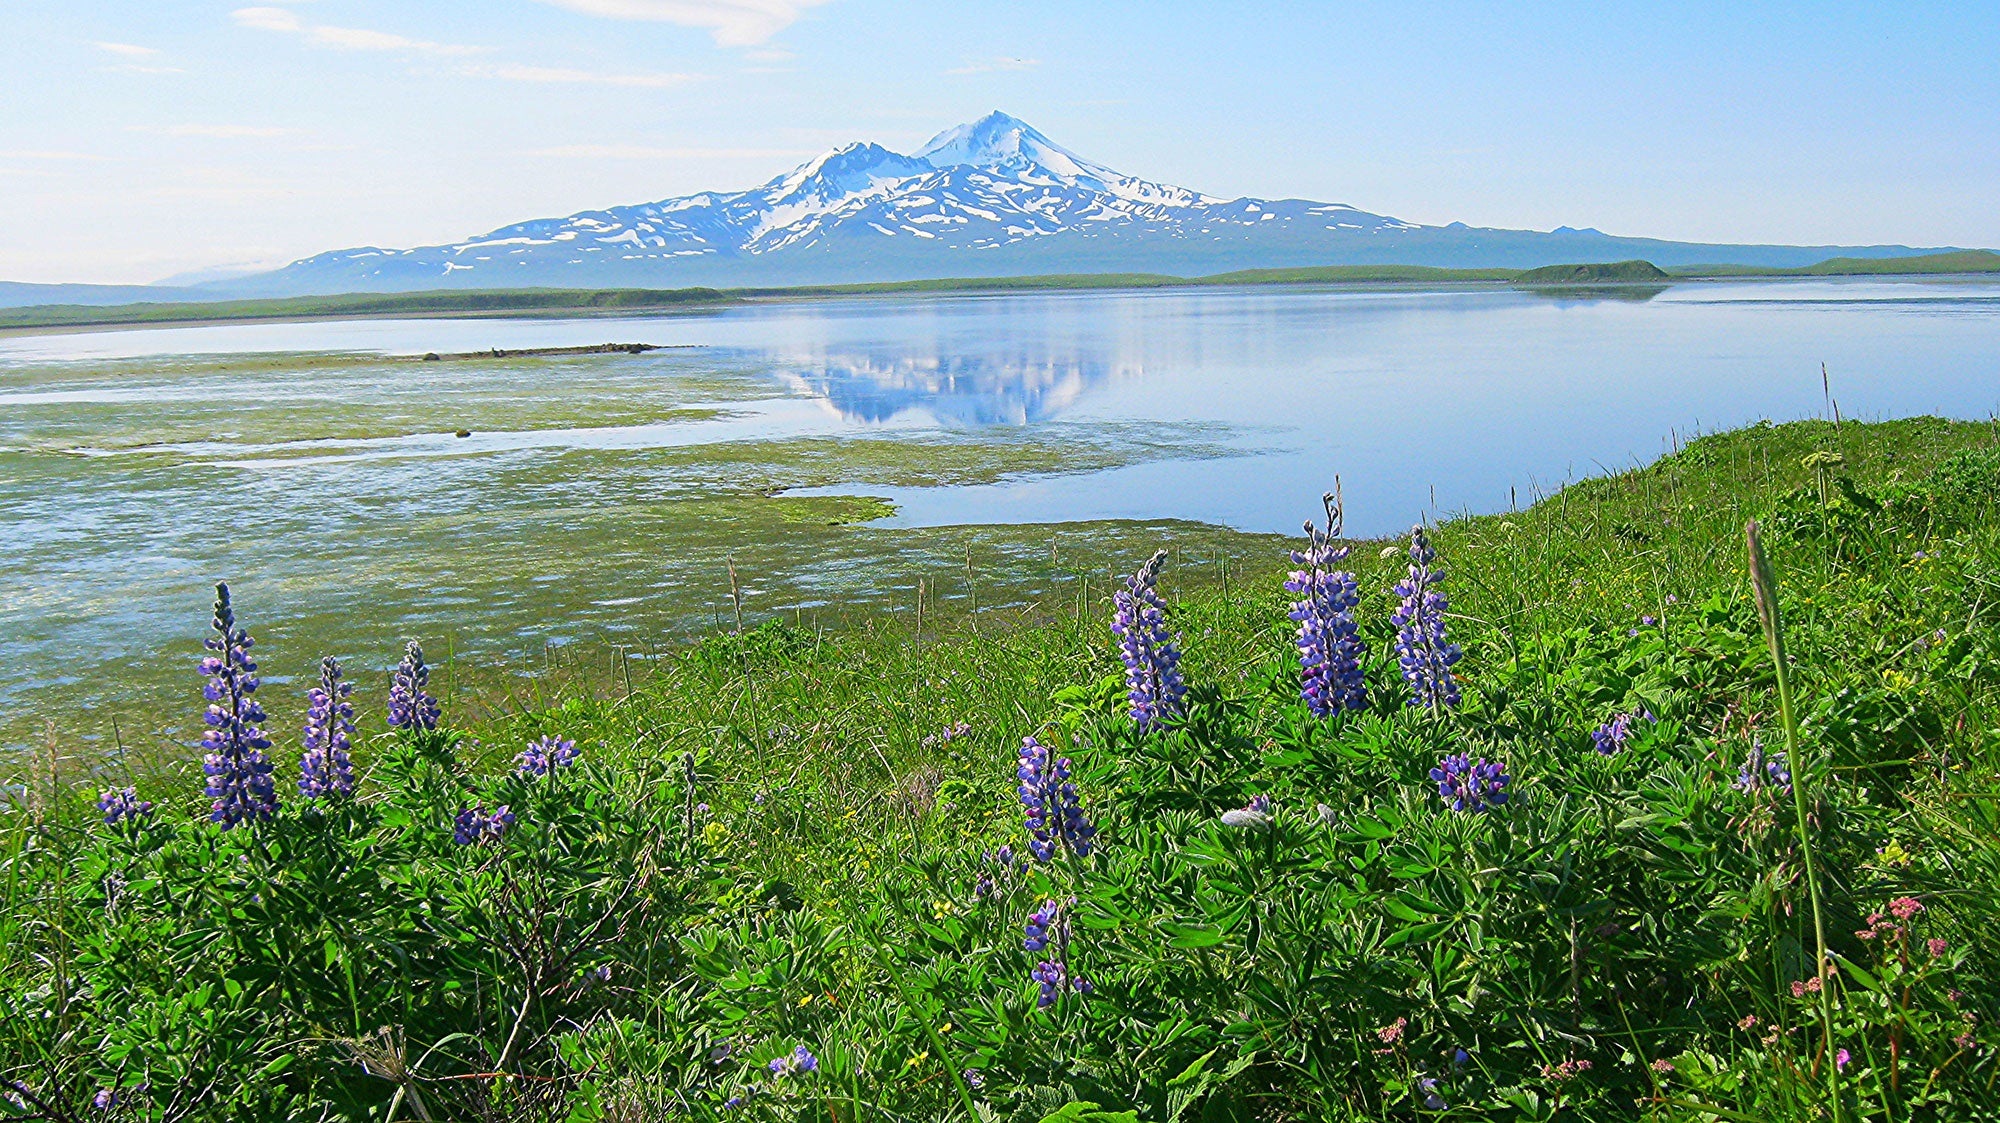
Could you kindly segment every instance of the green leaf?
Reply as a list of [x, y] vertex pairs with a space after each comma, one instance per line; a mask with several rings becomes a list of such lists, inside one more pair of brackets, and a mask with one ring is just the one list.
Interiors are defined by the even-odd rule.
[[1136, 1111], [1108, 1112], [1103, 1110], [1094, 1102], [1073, 1102], [1044, 1117], [1041, 1123], [1139, 1123]]
[[1381, 946], [1384, 950], [1396, 947], [1409, 942], [1430, 940], [1450, 929], [1454, 922], [1450, 921], [1438, 922], [1411, 926], [1399, 929], [1390, 935]]
[[1223, 942], [1225, 934], [1221, 928], [1213, 925], [1182, 924], [1164, 921], [1159, 927], [1170, 936], [1169, 946], [1184, 949], [1195, 949], [1211, 947]]

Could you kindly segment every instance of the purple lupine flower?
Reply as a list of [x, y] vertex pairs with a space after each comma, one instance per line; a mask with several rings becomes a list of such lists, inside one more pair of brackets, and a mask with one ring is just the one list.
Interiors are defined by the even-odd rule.
[[1430, 779], [1438, 784], [1439, 792], [1455, 811], [1479, 813], [1508, 802], [1510, 793], [1506, 790], [1511, 781], [1500, 762], [1489, 763], [1483, 758], [1474, 759], [1468, 754], [1458, 754], [1445, 757], [1429, 774]]
[[1423, 1094], [1425, 1109], [1433, 1111], [1442, 1111], [1447, 1109], [1448, 1104], [1437, 1092], [1438, 1079], [1425, 1077], [1419, 1080], [1419, 1091]]
[[202, 743], [208, 795], [213, 799], [210, 820], [224, 824], [224, 829], [273, 815], [278, 807], [271, 764], [262, 751], [271, 746], [258, 725], [267, 717], [253, 695], [258, 686], [257, 664], [248, 657], [255, 640], [236, 625], [227, 584], [218, 581], [212, 628], [216, 634], [203, 643], [213, 654], [202, 659], [199, 669], [210, 678], [203, 691], [209, 703], [205, 716], [207, 726]]
[[1031, 836], [1029, 848], [1039, 861], [1053, 861], [1058, 844], [1078, 857], [1088, 857], [1096, 831], [1081, 808], [1076, 786], [1071, 781], [1072, 764], [1069, 758], [1051, 760], [1049, 752], [1032, 735], [1024, 739], [1017, 768], [1018, 796], [1026, 811], [1026, 824]]
[[135, 788], [128, 787], [121, 789], [105, 789], [96, 803], [106, 825], [113, 827], [125, 821], [135, 826], [143, 824], [151, 815], [154, 807], [153, 803], [139, 800]]
[[1328, 527], [1323, 534], [1309, 520], [1304, 527], [1308, 539], [1306, 551], [1292, 551], [1292, 561], [1305, 568], [1291, 572], [1283, 588], [1302, 597], [1291, 606], [1289, 617], [1298, 624], [1296, 643], [1300, 658], [1301, 698], [1314, 716], [1325, 718], [1344, 709], [1365, 709], [1367, 702], [1362, 665], [1367, 649], [1359, 635], [1352, 613], [1359, 603], [1358, 587], [1354, 573], [1332, 568], [1348, 556], [1348, 547], [1333, 544], [1340, 517], [1331, 495], [1326, 496]]
[[349, 753], [349, 737], [353, 730], [353, 705], [348, 699], [353, 685], [344, 681], [337, 661], [330, 656], [322, 659], [321, 682], [308, 693], [309, 708], [303, 731], [300, 790], [308, 799], [352, 795], [355, 783]]
[[1131, 720], [1142, 734], [1179, 712], [1186, 687], [1179, 668], [1180, 652], [1165, 619], [1165, 607], [1154, 586], [1168, 553], [1163, 549], [1126, 580], [1126, 588], [1113, 593], [1115, 611], [1111, 629], [1118, 638], [1121, 658], [1125, 664]]
[[1037, 1003], [1038, 1008], [1046, 1008], [1056, 1003], [1065, 989], [1086, 996], [1094, 991], [1089, 979], [1070, 971], [1066, 963], [1056, 960], [1043, 960], [1031, 972], [1031, 979], [1040, 985]]
[[517, 819], [507, 805], [501, 805], [488, 814], [480, 803], [473, 806], [462, 811], [454, 818], [454, 841], [460, 845], [470, 845], [489, 841], [497, 843]]
[[576, 761], [578, 754], [573, 740], [558, 739], [551, 734], [529, 744], [526, 750], [516, 756], [517, 771], [520, 775], [538, 777], [547, 775], [553, 770], [567, 767]]
[[110, 1088], [100, 1088], [92, 1098], [92, 1106], [99, 1111], [108, 1111], [117, 1106], [118, 1098], [116, 1091]]
[[796, 1074], [810, 1074], [818, 1071], [819, 1064], [815, 1056], [802, 1045], [795, 1048], [791, 1055], [775, 1058], [767, 1064], [767, 1068], [777, 1079]]
[[1450, 668], [1463, 656], [1459, 647], [1449, 641], [1445, 621], [1449, 601], [1439, 587], [1445, 572], [1432, 566], [1436, 553], [1421, 525], [1411, 531], [1408, 576], [1391, 590], [1402, 599], [1391, 620], [1398, 630], [1396, 648], [1403, 675], [1413, 691], [1409, 704], [1435, 710], [1458, 705], [1461, 693]]
[[420, 645], [415, 641], [409, 641], [405, 655], [393, 674], [388, 706], [388, 724], [393, 727], [417, 731], [434, 730], [438, 724], [441, 709], [435, 699], [426, 692], [429, 674]]
[[1610, 756], [1621, 752], [1631, 736], [1633, 722], [1637, 720], [1651, 721], [1655, 720], [1648, 710], [1618, 714], [1591, 732], [1594, 750], [1601, 755]]
[[1046, 949], [1061, 918], [1061, 906], [1056, 900], [1047, 900], [1024, 923], [1024, 950], [1037, 953]]
[[1754, 741], [1737, 776], [1731, 787], [1746, 794], [1753, 794], [1767, 786], [1786, 794], [1791, 793], [1791, 775], [1786, 765], [1786, 758], [1783, 752], [1766, 753], [1760, 742]]

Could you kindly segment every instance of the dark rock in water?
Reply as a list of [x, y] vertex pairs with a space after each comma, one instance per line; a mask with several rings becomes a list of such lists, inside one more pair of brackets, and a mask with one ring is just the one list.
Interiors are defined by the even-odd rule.
[[439, 354], [434, 352], [424, 354], [423, 361], [441, 361]]
[[472, 432], [468, 429], [458, 429], [455, 434], [458, 438], [466, 438], [471, 436]]

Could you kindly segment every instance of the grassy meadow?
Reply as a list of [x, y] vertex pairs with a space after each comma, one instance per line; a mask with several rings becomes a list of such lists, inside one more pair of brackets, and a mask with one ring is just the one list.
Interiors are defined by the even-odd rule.
[[[1357, 1120], [1975, 1120], [2000, 1114], [2000, 521], [2000, 425], [1921, 419], [1875, 423], [1800, 422], [1703, 436], [1648, 467], [1575, 484], [1518, 511], [1434, 527], [1462, 702], [1436, 711], [1409, 705], [1392, 623], [1408, 540], [1351, 542], [1369, 705], [1318, 719], [1304, 706], [1281, 549], [1228, 563], [1199, 550], [1170, 553], [1159, 585], [1189, 688], [1178, 713], [1143, 733], [1129, 717], [1105, 565], [1130, 573], [1151, 550], [1139, 543], [1066, 571], [1053, 561], [1036, 597], [982, 602], [978, 572], [939, 578], [924, 611], [859, 616], [838, 632], [754, 614], [647, 662], [574, 646], [531, 679], [440, 666], [437, 730], [385, 729], [385, 682], [356, 675], [353, 795], [307, 800], [298, 789], [302, 690], [264, 691], [278, 812], [228, 830], [210, 822], [198, 752], [90, 777], [57, 751], [14, 776], [0, 826], [0, 1079], [0, 1114], [47, 1119], [1062, 1121], [1066, 1123]], [[1063, 758], [1094, 838], [1031, 855], [1016, 771], [1026, 736]], [[1480, 811], [1451, 809], [1428, 772], [1459, 753], [1503, 766], [1510, 798]], [[1757, 518], [1775, 571], [1790, 710], [1754, 599], [1743, 525]], [[574, 743], [575, 762], [535, 775], [518, 756], [545, 737]], [[98, 798], [125, 785], [153, 807], [106, 822]], [[187, 711], [205, 706], [189, 650]]]

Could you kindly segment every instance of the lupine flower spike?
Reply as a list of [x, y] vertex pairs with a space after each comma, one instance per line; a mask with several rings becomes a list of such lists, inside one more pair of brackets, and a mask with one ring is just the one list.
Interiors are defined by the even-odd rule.
[[417, 731], [428, 731], [437, 728], [440, 712], [438, 704], [427, 692], [429, 672], [420, 645], [415, 641], [409, 641], [404, 657], [393, 674], [388, 706], [388, 724], [393, 727]]
[[1354, 573], [1333, 568], [1348, 556], [1348, 547], [1334, 545], [1342, 526], [1342, 509], [1335, 493], [1324, 496], [1328, 528], [1322, 534], [1310, 520], [1305, 523], [1307, 550], [1290, 554], [1294, 563], [1305, 568], [1291, 572], [1284, 586], [1286, 591], [1302, 597], [1292, 605], [1289, 617], [1299, 625], [1296, 640], [1301, 666], [1301, 698], [1314, 716], [1325, 718], [1344, 709], [1365, 709], [1367, 702], [1362, 666], [1367, 648], [1359, 636], [1352, 613], [1360, 601]]
[[1396, 648], [1403, 675], [1413, 691], [1409, 704], [1436, 710], [1457, 705], [1461, 694], [1450, 669], [1463, 656], [1460, 648], [1449, 640], [1445, 620], [1449, 602], [1439, 587], [1445, 572], [1432, 566], [1436, 555], [1422, 526], [1412, 529], [1407, 578], [1392, 589], [1402, 600], [1392, 619], [1398, 631]]
[[353, 726], [353, 706], [348, 700], [353, 685], [342, 680], [342, 672], [334, 657], [322, 659], [320, 684], [308, 693], [309, 708], [303, 731], [300, 790], [309, 799], [351, 795], [354, 789], [354, 778], [348, 750]]
[[1507, 789], [1512, 780], [1499, 762], [1488, 763], [1484, 758], [1473, 759], [1468, 753], [1446, 756], [1428, 775], [1454, 811], [1480, 813], [1508, 802], [1510, 795]]
[[1077, 788], [1071, 780], [1072, 764], [1068, 758], [1051, 759], [1049, 752], [1032, 735], [1023, 740], [1017, 772], [1019, 798], [1026, 812], [1026, 826], [1031, 836], [1029, 848], [1040, 862], [1052, 861], [1059, 845], [1080, 858], [1089, 856], [1096, 831], [1080, 806]]
[[1054, 1005], [1066, 990], [1087, 996], [1094, 989], [1088, 979], [1072, 971], [1067, 962], [1072, 933], [1066, 909], [1062, 903], [1050, 899], [1034, 912], [1025, 923], [1023, 946], [1027, 952], [1046, 955], [1031, 971], [1031, 979], [1039, 985], [1038, 1009]]
[[1181, 657], [1173, 634], [1165, 621], [1165, 607], [1154, 586], [1168, 553], [1163, 549], [1126, 580], [1126, 588], [1115, 592], [1112, 630], [1118, 638], [1121, 657], [1125, 665], [1131, 718], [1139, 733], [1147, 732], [1167, 717], [1178, 714], [1186, 688], [1179, 667]]
[[266, 715], [252, 695], [258, 687], [257, 666], [248, 654], [255, 641], [236, 625], [227, 584], [218, 582], [212, 626], [215, 635], [204, 642], [211, 654], [201, 661], [200, 670], [210, 678], [203, 691], [210, 704], [204, 717], [208, 727], [202, 742], [208, 794], [213, 801], [210, 819], [230, 829], [241, 823], [269, 817], [278, 810], [271, 765], [263, 751], [271, 746], [259, 727]]
[[1634, 720], [1653, 721], [1653, 715], [1643, 710], [1636, 713], [1621, 713], [1591, 732], [1594, 750], [1601, 755], [1610, 756], [1621, 752], [1631, 737]]
[[454, 819], [454, 841], [462, 846], [491, 841], [496, 843], [502, 839], [505, 833], [516, 821], [516, 817], [507, 805], [501, 805], [488, 814], [481, 804], [462, 811]]
[[1739, 771], [1738, 776], [1731, 786], [1744, 794], [1753, 794], [1768, 786], [1786, 794], [1791, 792], [1791, 775], [1786, 765], [1786, 758], [1784, 752], [1766, 753], [1760, 742], [1754, 742]]
[[96, 804], [107, 826], [115, 826], [121, 823], [129, 823], [135, 826], [143, 824], [150, 818], [154, 805], [150, 802], [138, 800], [135, 788], [129, 787], [122, 789], [105, 789]]
[[802, 1075], [817, 1072], [819, 1065], [815, 1056], [802, 1045], [795, 1048], [791, 1055], [774, 1058], [766, 1066], [776, 1079], [796, 1074]]
[[529, 744], [526, 750], [516, 756], [517, 771], [522, 775], [536, 777], [545, 776], [554, 770], [568, 767], [575, 762], [578, 756], [574, 741], [559, 739], [550, 735]]
[[1245, 807], [1223, 812], [1219, 818], [1224, 825], [1232, 827], [1259, 830], [1268, 830], [1275, 822], [1272, 799], [1267, 795], [1256, 795]]

